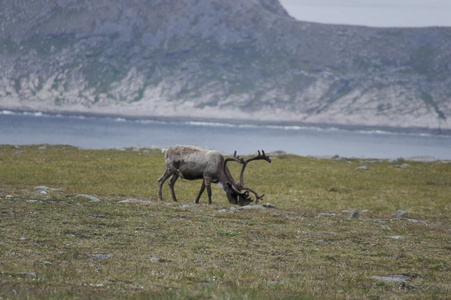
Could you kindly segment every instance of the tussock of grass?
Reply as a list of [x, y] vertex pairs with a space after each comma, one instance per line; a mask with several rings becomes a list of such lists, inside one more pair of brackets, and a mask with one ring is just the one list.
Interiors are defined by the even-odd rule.
[[[208, 206], [205, 194], [200, 205], [192, 205], [201, 183], [178, 180], [176, 187], [179, 203], [157, 202], [157, 180], [165, 168], [162, 152], [147, 149], [105, 150], [82, 150], [67, 146], [0, 146], [0, 298], [13, 298], [59, 299], [63, 298], [224, 299], [296, 299], [363, 298], [378, 299], [447, 298], [451, 293], [449, 282], [451, 244], [450, 227], [451, 164], [411, 162], [402, 168], [388, 161], [325, 160], [287, 155], [275, 156], [271, 164], [254, 162], [246, 169], [245, 184], [266, 195], [264, 200], [275, 205], [276, 209], [231, 209], [222, 190], [213, 189], [213, 204]], [[375, 280], [371, 276], [387, 276], [396, 274], [410, 276], [409, 282], [387, 282]], [[407, 211], [410, 221], [392, 215], [398, 208]], [[360, 219], [348, 219], [349, 211], [355, 208], [360, 210]], [[130, 198], [152, 201], [146, 203], [117, 203]], [[57, 189], [38, 194], [35, 186], [43, 186]], [[100, 198], [101, 202], [93, 202], [79, 194], [88, 194]], [[164, 199], [170, 200], [169, 188], [165, 186]], [[368, 166], [369, 170], [355, 170], [362, 165]], [[337, 215], [317, 215], [330, 212]]]

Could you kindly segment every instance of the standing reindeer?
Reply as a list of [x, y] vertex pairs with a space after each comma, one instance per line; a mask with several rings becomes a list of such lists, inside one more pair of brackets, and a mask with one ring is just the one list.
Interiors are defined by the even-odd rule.
[[[218, 183], [225, 191], [228, 199], [231, 204], [238, 204], [242, 206], [246, 205], [254, 201], [248, 193], [253, 193], [256, 198], [256, 203], [263, 198], [264, 194], [260, 196], [253, 190], [244, 186], [243, 177], [244, 172], [247, 165], [250, 161], [259, 160], [265, 160], [270, 163], [271, 159], [263, 152], [258, 151], [258, 155], [252, 158], [245, 160], [236, 155], [236, 150], [233, 157], [224, 159], [223, 155], [219, 152], [214, 150], [207, 150], [193, 146], [186, 146], [176, 145], [165, 150], [165, 158], [167, 167], [165, 173], [158, 179], [159, 187], [159, 193], [158, 200], [162, 202], [162, 188], [165, 181], [171, 176], [169, 183], [173, 201], [177, 201], [174, 190], [175, 183], [179, 177], [189, 180], [203, 179], [200, 191], [194, 203], [199, 203], [199, 200], [206, 187], [207, 191], [209, 204], [211, 204], [211, 183]], [[235, 182], [227, 165], [228, 161], [234, 161], [243, 165], [240, 175], [240, 180]]]

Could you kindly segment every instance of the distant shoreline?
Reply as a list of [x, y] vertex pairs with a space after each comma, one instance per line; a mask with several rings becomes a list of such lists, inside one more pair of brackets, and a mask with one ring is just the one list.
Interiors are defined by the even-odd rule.
[[110, 118], [114, 119], [121, 118], [128, 120], [144, 120], [166, 122], [191, 122], [220, 123], [234, 125], [276, 126], [283, 126], [287, 127], [292, 126], [320, 128], [324, 129], [335, 128], [345, 130], [356, 131], [360, 130], [365, 131], [380, 131], [397, 133], [426, 134], [451, 136], [451, 129], [435, 129], [420, 127], [405, 127], [358, 125], [351, 125], [331, 123], [322, 123], [287, 121], [268, 121], [245, 119], [221, 118], [211, 118], [180, 116], [140, 116], [116, 113], [96, 113], [73, 111], [57, 111], [35, 110], [27, 110], [4, 108], [0, 107], [0, 116], [6, 112], [11, 112], [15, 114], [38, 114], [40, 113], [55, 116], [59, 115], [66, 116], [78, 116], [98, 118]]

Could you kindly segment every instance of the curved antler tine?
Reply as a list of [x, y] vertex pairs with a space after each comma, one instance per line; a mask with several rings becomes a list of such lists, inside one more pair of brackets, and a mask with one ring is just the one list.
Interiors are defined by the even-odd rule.
[[226, 183], [231, 187], [234, 192], [238, 194], [243, 196], [248, 197], [249, 193], [248, 189], [246, 187], [244, 192], [240, 190], [233, 184], [229, 182]]
[[262, 194], [261, 196], [256, 192], [252, 189], [250, 188], [242, 188], [245, 189], [248, 193], [251, 192], [255, 195], [256, 199], [256, 203], [258, 203], [259, 200], [262, 200], [265, 194]]

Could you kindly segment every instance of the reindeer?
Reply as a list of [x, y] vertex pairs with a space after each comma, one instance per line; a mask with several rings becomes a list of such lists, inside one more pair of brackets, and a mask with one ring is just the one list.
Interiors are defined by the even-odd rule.
[[[254, 201], [249, 194], [254, 193], [256, 203], [263, 198], [264, 194], [260, 195], [250, 188], [244, 187], [243, 176], [246, 167], [249, 162], [256, 160], [265, 160], [270, 163], [271, 159], [263, 152], [258, 151], [258, 155], [252, 158], [245, 160], [236, 155], [236, 150], [233, 156], [225, 159], [220, 152], [213, 150], [208, 150], [193, 146], [186, 146], [176, 145], [165, 150], [165, 158], [167, 167], [165, 173], [158, 179], [159, 189], [158, 201], [162, 201], [162, 188], [165, 181], [171, 176], [169, 183], [173, 201], [177, 201], [174, 189], [175, 183], [179, 177], [189, 180], [203, 179], [200, 191], [194, 203], [199, 203], [199, 200], [206, 187], [207, 189], [208, 201], [211, 205], [211, 183], [216, 183], [225, 190], [228, 199], [231, 204], [237, 204], [244, 206]], [[235, 182], [227, 165], [229, 161], [234, 161], [243, 165], [240, 175], [240, 180]]]

